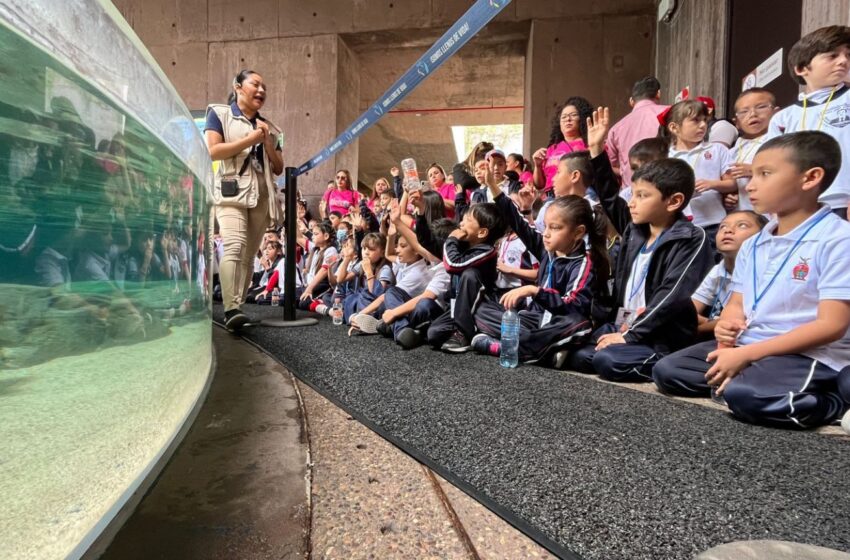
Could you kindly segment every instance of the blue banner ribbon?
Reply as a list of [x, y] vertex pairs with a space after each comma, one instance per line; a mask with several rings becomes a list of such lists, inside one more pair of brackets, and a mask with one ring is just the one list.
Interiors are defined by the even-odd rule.
[[509, 4], [511, 0], [477, 0], [473, 6], [460, 18], [452, 26], [409, 70], [386, 91], [382, 97], [352, 123], [346, 130], [309, 160], [297, 168], [295, 175], [300, 175], [317, 166], [345, 147], [373, 125], [402, 100], [445, 61], [452, 56], [476, 34], [505, 7]]

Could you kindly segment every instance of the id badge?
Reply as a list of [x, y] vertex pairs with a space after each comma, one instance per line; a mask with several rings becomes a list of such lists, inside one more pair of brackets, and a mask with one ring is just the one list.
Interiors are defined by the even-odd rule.
[[552, 318], [552, 314], [548, 311], [545, 311], [542, 318], [540, 327], [543, 327], [547, 325], [551, 322]]
[[252, 156], [251, 161], [252, 159], [252, 165], [255, 170], [260, 174], [263, 170], [260, 162], [257, 157]]
[[619, 330], [625, 325], [630, 324], [630, 317], [635, 313], [631, 310], [621, 307], [618, 310], [615, 321], [615, 329]]

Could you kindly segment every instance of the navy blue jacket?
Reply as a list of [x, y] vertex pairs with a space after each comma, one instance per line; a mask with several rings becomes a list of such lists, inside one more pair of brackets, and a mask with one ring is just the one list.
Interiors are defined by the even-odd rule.
[[[646, 308], [624, 335], [625, 341], [649, 345], [663, 352], [671, 352], [693, 344], [696, 340], [697, 316], [691, 297], [713, 264], [712, 251], [705, 231], [682, 216], [669, 228], [657, 243], [650, 260], [645, 289]], [[622, 237], [622, 244], [614, 272], [614, 295], [617, 306], [622, 307], [627, 297], [625, 291], [634, 262], [649, 236], [649, 226], [645, 224], [637, 225], [632, 222], [627, 203], [619, 195], [619, 187], [607, 155], [604, 151], [592, 160], [596, 183], [596, 189], [605, 212]], [[613, 323], [617, 311], [616, 307], [609, 318]]]
[[540, 263], [537, 281], [537, 285], [541, 288], [533, 298], [530, 310], [548, 311], [553, 315], [562, 315], [577, 313], [589, 319], [594, 295], [592, 288], [595, 277], [595, 268], [589, 253], [582, 243], [571, 255], [559, 257], [545, 250], [542, 235], [530, 225], [520, 213], [510, 198], [502, 193], [495, 198], [495, 202], [506, 221]]

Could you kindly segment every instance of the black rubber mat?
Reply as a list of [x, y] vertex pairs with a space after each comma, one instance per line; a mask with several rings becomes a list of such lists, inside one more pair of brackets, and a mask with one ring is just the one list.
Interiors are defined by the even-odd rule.
[[[454, 483], [559, 556], [592, 559], [686, 559], [713, 546], [732, 541], [758, 539], [788, 540], [850, 551], [850, 439], [804, 432], [792, 432], [746, 425], [716, 410], [533, 366], [505, 370], [493, 359], [470, 354], [447, 355], [424, 348], [406, 352], [380, 336], [347, 338], [345, 327], [335, 327], [325, 318], [317, 326], [295, 329], [249, 327], [243, 335], [267, 350], [304, 381], [382, 435]], [[281, 309], [245, 307], [252, 316], [281, 316]]]

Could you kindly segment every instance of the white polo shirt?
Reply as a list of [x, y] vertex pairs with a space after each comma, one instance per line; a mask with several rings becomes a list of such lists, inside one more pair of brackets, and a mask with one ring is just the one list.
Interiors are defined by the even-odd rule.
[[[722, 175], [728, 171], [733, 161], [726, 146], [716, 143], [708, 143], [697, 146], [691, 150], [677, 150], [671, 147], [669, 151], [669, 157], [683, 160], [689, 164], [694, 171], [695, 179], [720, 180]], [[726, 211], [723, 205], [723, 195], [714, 189], [701, 193], [695, 192], [688, 206], [685, 210], [685, 214], [693, 217], [693, 224], [700, 226], [718, 225], [726, 216]]]
[[709, 311], [709, 319], [717, 318], [731, 296], [731, 286], [732, 276], [726, 269], [724, 262], [720, 262], [711, 269], [693, 295], [693, 299], [707, 306]]
[[[845, 86], [840, 86], [833, 93], [833, 87], [825, 88], [806, 94], [802, 92], [799, 96], [799, 101], [783, 109], [773, 116], [770, 122], [767, 135], [768, 139], [784, 134], [804, 130], [819, 130], [830, 135], [837, 140], [841, 148], [842, 162], [838, 175], [828, 190], [819, 197], [820, 202], [828, 204], [834, 209], [847, 208], [850, 201], [850, 125], [850, 90]], [[804, 98], [806, 101], [805, 122], [803, 122], [803, 102]]]
[[[730, 165], [735, 163], [750, 164], [752, 163], [756, 153], [766, 140], [766, 134], [749, 140], [740, 136], [730, 151], [731, 160]], [[738, 189], [739, 199], [738, 210], [754, 210], [749, 198], [746, 188], [752, 177], [743, 177], [736, 180]]]
[[[835, 300], [850, 301], [850, 223], [832, 214], [829, 206], [825, 206], [785, 236], [772, 235], [777, 225], [776, 219], [771, 220], [759, 235], [747, 239], [738, 253], [731, 290], [743, 294], [743, 309], [745, 314], [753, 320], [739, 338], [739, 344], [750, 344], [773, 338], [816, 319], [818, 303], [823, 300]], [[833, 343], [806, 351], [801, 353], [820, 362], [835, 370], [839, 370], [850, 364], [850, 329], [843, 338]], [[764, 293], [753, 315], [752, 310], [755, 303], [755, 290], [761, 293], [776, 274], [774, 284]], [[796, 242], [818, 220], [781, 268], [779, 268]], [[756, 287], [754, 290], [754, 248], [755, 254]]]
[[393, 270], [396, 280], [396, 287], [405, 291], [411, 297], [415, 297], [421, 294], [425, 289], [431, 280], [432, 274], [426, 261], [421, 258], [412, 263], [404, 263], [396, 262], [393, 266]]

